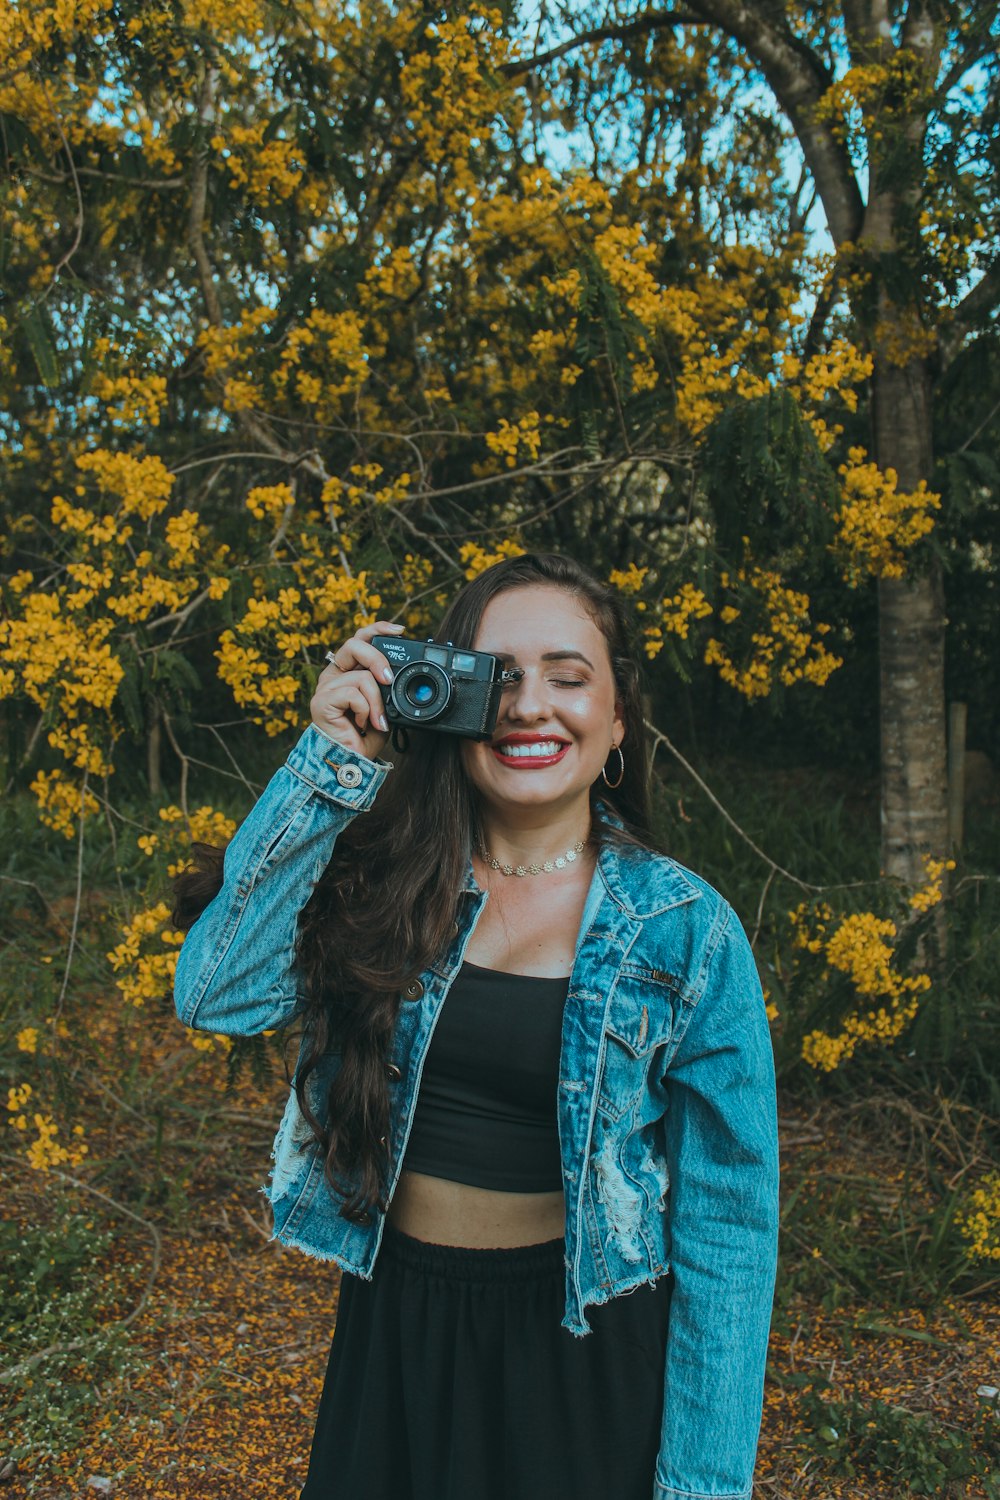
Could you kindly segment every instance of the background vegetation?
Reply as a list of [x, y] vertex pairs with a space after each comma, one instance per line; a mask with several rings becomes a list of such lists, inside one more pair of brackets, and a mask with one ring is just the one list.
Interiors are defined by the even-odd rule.
[[[630, 599], [656, 740], [657, 806], [664, 843], [733, 899], [752, 937], [768, 993], [782, 1092], [786, 1230], [760, 1470], [762, 1492], [793, 1495], [997, 1494], [994, 1282], [1000, 1257], [1000, 1176], [996, 1175], [998, 903], [997, 455], [997, 7], [991, 4], [762, 4], [751, 34], [729, 0], [662, 9], [508, 6], [77, 0], [26, 7], [0, 0], [0, 690], [6, 786], [0, 847], [0, 1014], [5, 1082], [0, 1480], [15, 1494], [291, 1495], [300, 1479], [335, 1300], [330, 1272], [271, 1246], [258, 1186], [285, 1085], [282, 1037], [245, 1055], [176, 1027], [168, 994], [178, 944], [165, 894], [193, 839], [223, 842], [300, 729], [324, 649], [378, 612], [426, 634], [458, 582], [511, 550], [555, 546], [583, 558]], [[950, 820], [944, 723], [954, 702], [966, 705], [969, 750], [953, 735]]]

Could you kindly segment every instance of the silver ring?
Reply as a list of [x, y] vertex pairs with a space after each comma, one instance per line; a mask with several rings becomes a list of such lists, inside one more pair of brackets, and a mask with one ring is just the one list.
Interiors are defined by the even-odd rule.
[[342, 671], [337, 662], [334, 653], [330, 651], [325, 653], [325, 660], [333, 666], [337, 671]]

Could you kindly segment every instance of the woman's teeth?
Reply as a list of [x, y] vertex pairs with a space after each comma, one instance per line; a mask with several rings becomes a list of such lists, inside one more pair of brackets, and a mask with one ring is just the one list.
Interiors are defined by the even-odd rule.
[[496, 747], [501, 755], [511, 758], [547, 758], [557, 754], [563, 747], [562, 742], [553, 740], [537, 742], [530, 744], [502, 744]]

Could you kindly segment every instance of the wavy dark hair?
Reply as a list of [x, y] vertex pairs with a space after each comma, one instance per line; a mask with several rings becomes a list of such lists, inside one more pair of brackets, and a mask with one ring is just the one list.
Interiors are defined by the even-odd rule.
[[[324, 1156], [326, 1178], [343, 1201], [341, 1214], [363, 1223], [375, 1206], [384, 1207], [391, 1164], [387, 1151], [391, 1105], [386, 1060], [404, 989], [452, 940], [460, 895], [481, 830], [476, 795], [463, 770], [458, 737], [417, 731], [370, 812], [347, 825], [299, 918], [297, 956], [306, 983], [305, 1037], [294, 1082], [299, 1104]], [[638, 674], [619, 597], [574, 560], [555, 554], [528, 554], [493, 565], [461, 589], [442, 621], [435, 639], [473, 648], [484, 611], [496, 595], [524, 586], [548, 585], [567, 591], [583, 604], [607, 642], [625, 733], [625, 773], [615, 789], [598, 780], [591, 792], [592, 840], [650, 846], [649, 761]], [[176, 923], [186, 927], [221, 884], [221, 859], [203, 849], [200, 870], [179, 877]], [[325, 1055], [337, 1051], [342, 1061], [329, 1091], [324, 1121], [313, 1111], [305, 1086]]]

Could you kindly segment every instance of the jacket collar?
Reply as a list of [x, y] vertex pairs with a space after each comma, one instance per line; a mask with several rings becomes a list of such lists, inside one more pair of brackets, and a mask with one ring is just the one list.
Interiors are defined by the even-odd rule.
[[700, 897], [701, 891], [684, 869], [671, 858], [641, 847], [607, 841], [599, 853], [597, 871], [608, 896], [626, 916], [640, 919], [649, 917]]

